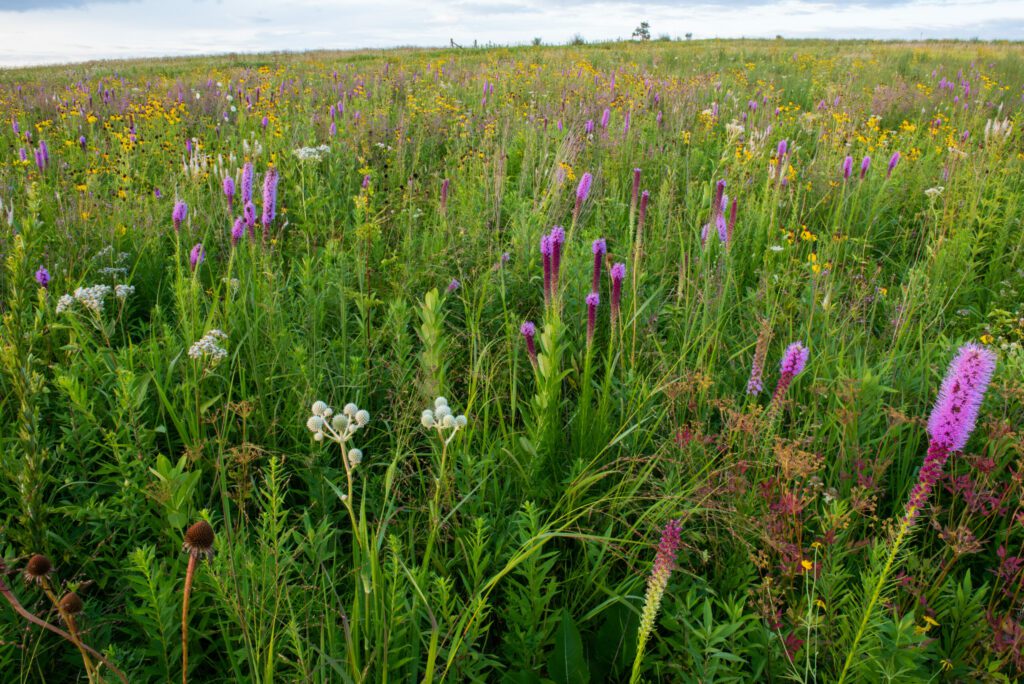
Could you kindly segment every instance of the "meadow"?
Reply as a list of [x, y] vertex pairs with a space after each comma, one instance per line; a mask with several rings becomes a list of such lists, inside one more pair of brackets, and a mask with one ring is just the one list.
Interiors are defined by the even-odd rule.
[[781, 682], [1015, 682], [1024, 672], [1024, 141], [1024, 48], [1020, 44], [775, 41], [621, 43], [556, 47], [256, 55], [102, 63], [0, 71], [0, 344], [0, 670], [4, 682]]

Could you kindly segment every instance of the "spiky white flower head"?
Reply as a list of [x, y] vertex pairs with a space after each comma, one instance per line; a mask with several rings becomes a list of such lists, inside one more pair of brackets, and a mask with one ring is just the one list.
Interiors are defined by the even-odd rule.
[[349, 424], [349, 420], [344, 414], [337, 414], [332, 417], [331, 422], [331, 426], [335, 431], [340, 433], [346, 430]]
[[313, 403], [311, 410], [314, 416], [323, 416], [325, 411], [330, 407], [324, 402], [319, 400]]
[[435, 411], [435, 415], [438, 420], [443, 420], [447, 416], [453, 415], [449, 406], [443, 405], [438, 407]]
[[432, 428], [436, 426], [435, 418], [433, 412], [429, 408], [423, 411], [421, 418], [421, 422], [424, 427], [428, 428]]
[[359, 465], [362, 461], [363, 457], [361, 450], [354, 448], [348, 451], [348, 459], [351, 465], [355, 466]]
[[355, 415], [355, 419], [359, 427], [364, 427], [368, 423], [370, 419], [370, 415], [368, 411], [364, 410], [358, 410]]
[[324, 437], [324, 433], [320, 432], [315, 432], [317, 433], [314, 433], [313, 437], [315, 441], [319, 442], [323, 441]]
[[443, 427], [448, 428], [452, 428], [456, 427], [456, 422], [454, 417], [449, 413], [444, 415], [441, 422]]
[[313, 415], [308, 418], [306, 425], [310, 431], [316, 433], [322, 431], [325, 422], [322, 416], [318, 415]]
[[443, 407], [447, 407], [448, 403], [447, 398], [440, 396], [435, 399], [434, 404], [436, 409]]
[[465, 415], [461, 415], [455, 416], [455, 423], [457, 428], [463, 428], [467, 426], [468, 420]]
[[343, 413], [351, 418], [355, 418], [358, 408], [356, 404], [351, 402], [346, 404], [343, 408]]

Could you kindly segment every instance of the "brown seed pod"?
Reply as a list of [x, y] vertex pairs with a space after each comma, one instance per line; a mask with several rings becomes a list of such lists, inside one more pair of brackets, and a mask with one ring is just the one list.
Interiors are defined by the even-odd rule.
[[24, 575], [27, 582], [41, 583], [52, 571], [52, 565], [49, 559], [45, 556], [41, 554], [35, 554], [29, 560], [24, 570]]
[[214, 531], [211, 525], [206, 521], [200, 520], [189, 527], [186, 532], [183, 547], [184, 551], [197, 558], [206, 558], [208, 561], [214, 555], [213, 547], [215, 539]]
[[84, 607], [82, 600], [75, 592], [69, 592], [60, 599], [60, 607], [63, 612], [72, 616], [76, 615], [82, 611]]

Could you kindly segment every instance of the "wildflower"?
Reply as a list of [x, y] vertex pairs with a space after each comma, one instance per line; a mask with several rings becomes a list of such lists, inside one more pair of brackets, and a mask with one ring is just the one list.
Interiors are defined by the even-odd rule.
[[944, 186], [937, 186], [925, 190], [925, 195], [931, 200], [936, 199], [944, 190]]
[[255, 238], [256, 208], [252, 202], [247, 202], [243, 208], [243, 221], [248, 229], [250, 238]]
[[452, 294], [460, 288], [461, 284], [457, 279], [453, 278], [450, 282], [447, 288], [447, 293]]
[[278, 172], [275, 167], [270, 167], [265, 175], [263, 191], [263, 203], [262, 222], [264, 233], [264, 240], [267, 236], [267, 232], [275, 217], [277, 196]]
[[587, 342], [589, 346], [592, 342], [596, 326], [596, 311], [600, 300], [598, 292], [591, 292], [586, 296], [587, 314]]
[[80, 613], [83, 609], [84, 605], [80, 597], [75, 592], [68, 592], [60, 599], [59, 603], [60, 611], [66, 615], [70, 616], [74, 616]]
[[50, 274], [44, 266], [40, 266], [35, 275], [35, 279], [40, 287], [47, 288], [51, 278]]
[[536, 367], [537, 361], [537, 356], [535, 344], [536, 325], [531, 321], [525, 321], [520, 327], [520, 333], [523, 335], [527, 348], [528, 355], [532, 364]]
[[776, 412], [792, 380], [803, 371], [809, 357], [809, 351], [802, 342], [798, 341], [789, 345], [785, 351], [783, 359], [780, 365], [780, 376], [772, 400], [772, 410]]
[[196, 243], [190, 251], [189, 261], [192, 272], [205, 260], [205, 250], [203, 247], [202, 243]]
[[421, 424], [430, 429], [436, 429], [443, 439], [443, 431], [450, 430], [450, 435], [444, 439], [445, 446], [451, 442], [459, 430], [465, 428], [468, 424], [468, 420], [465, 415], [454, 415], [445, 397], [441, 396], [435, 399], [433, 409], [425, 409], [421, 415]]
[[242, 183], [241, 200], [244, 205], [250, 203], [252, 199], [253, 186], [254, 180], [254, 170], [252, 162], [246, 162], [243, 167], [242, 174]]
[[890, 177], [893, 171], [899, 163], [901, 156], [899, 151], [895, 151], [890, 158], [888, 165], [887, 178]]
[[787, 156], [788, 150], [788, 142], [785, 138], [778, 143], [776, 156], [779, 164], [781, 167], [782, 160]]
[[235, 186], [234, 179], [230, 176], [225, 176], [223, 180], [223, 191], [228, 203], [229, 211], [233, 208], [233, 202], [235, 191]]
[[204, 520], [200, 520], [189, 527], [186, 531], [182, 547], [182, 550], [187, 553], [193, 558], [200, 559], [212, 559], [214, 552], [215, 533], [211, 525]]
[[598, 238], [593, 241], [592, 246], [592, 250], [594, 258], [592, 284], [592, 291], [597, 291], [599, 287], [602, 261], [607, 251], [606, 239]]
[[[330, 146], [326, 145], [322, 145], [315, 147], [304, 147], [293, 150], [293, 154], [301, 161], [320, 161], [326, 154], [330, 152]], [[331, 133], [332, 136], [336, 133], [336, 127], [335, 131]]]
[[176, 201], [172, 211], [172, 218], [175, 231], [178, 232], [182, 223], [185, 221], [188, 211], [188, 205], [181, 201]]
[[[314, 440], [319, 442], [325, 439], [332, 441], [343, 447], [353, 436], [358, 430], [367, 425], [370, 419], [369, 412], [361, 409], [354, 403], [347, 403], [343, 408], [341, 413], [335, 414], [332, 408], [322, 401], [313, 402], [311, 410], [312, 415], [307, 419], [306, 426], [313, 434]], [[350, 470], [359, 464], [353, 461], [351, 451], [343, 448], [346, 468]], [[358, 462], [362, 461], [362, 452], [357, 451]]]
[[853, 162], [853, 157], [848, 155], [845, 158], [842, 164], [842, 171], [844, 180], [848, 180], [852, 172]]
[[232, 246], [236, 246], [245, 233], [245, 223], [244, 218], [240, 217], [235, 220], [231, 230], [231, 242]]
[[44, 582], [52, 572], [53, 568], [51, 562], [45, 555], [39, 554], [31, 556], [24, 570], [24, 577], [26, 582], [40, 584]]
[[135, 286], [124, 284], [118, 284], [114, 286], [114, 296], [119, 300], [124, 301], [135, 292]]
[[866, 155], [862, 160], [860, 168], [860, 179], [864, 179], [866, 174], [869, 169], [871, 162], [870, 156]]
[[987, 386], [994, 371], [996, 360], [994, 352], [979, 345], [967, 344], [962, 347], [954, 359], [940, 388], [936, 403], [928, 423], [928, 429], [932, 442], [939, 444], [951, 451], [961, 451], [974, 427]]
[[227, 350], [220, 346], [220, 342], [227, 339], [229, 335], [218, 329], [212, 329], [190, 347], [187, 353], [189, 357], [195, 360], [208, 360], [211, 365], [215, 365], [228, 356]]
[[621, 301], [622, 286], [626, 273], [626, 268], [625, 264], [620, 262], [613, 265], [610, 270], [610, 275], [612, 283], [611, 302], [611, 312], [613, 319], [617, 320], [619, 314]]
[[562, 247], [565, 241], [565, 231], [561, 226], [555, 225], [550, 232], [551, 250], [551, 273], [552, 295], [556, 292], [558, 288], [560, 272], [560, 263], [562, 251]]
[[83, 135], [79, 137], [78, 142], [81, 149], [85, 151], [87, 143], [86, 137]]
[[769, 343], [771, 339], [772, 331], [770, 325], [767, 320], [762, 320], [762, 322], [756, 343], [754, 357], [752, 363], [750, 376], [747, 385], [747, 393], [753, 396], [757, 396], [763, 389], [763, 368], [767, 353]]
[[680, 542], [681, 522], [677, 520], [670, 520], [663, 530], [653, 566], [647, 581], [647, 587], [638, 630], [638, 640], [631, 681], [637, 680], [647, 640], [652, 632], [662, 599], [675, 564]]
[[543, 266], [543, 282], [545, 303], [549, 303], [552, 297], [552, 265], [553, 247], [550, 234], [541, 237], [540, 244], [540, 251], [542, 256]]
[[610, 114], [611, 116], [610, 108], [605, 108], [602, 114], [601, 121], [600, 121], [602, 128], [607, 128], [610, 122]]
[[582, 206], [588, 197], [591, 189], [593, 178], [591, 173], [585, 172], [581, 177], [576, 193], [576, 199], [573, 218], [575, 221], [579, 214]]

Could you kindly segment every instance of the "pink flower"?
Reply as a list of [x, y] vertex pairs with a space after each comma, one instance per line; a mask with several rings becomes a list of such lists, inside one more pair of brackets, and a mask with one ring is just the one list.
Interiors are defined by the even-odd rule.
[[952, 451], [958, 451], [963, 449], [975, 425], [982, 401], [996, 365], [996, 356], [990, 349], [974, 344], [965, 344], [951, 363], [939, 391], [937, 400], [928, 422], [928, 431], [932, 441]]

